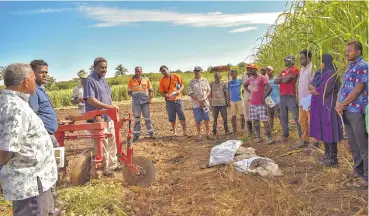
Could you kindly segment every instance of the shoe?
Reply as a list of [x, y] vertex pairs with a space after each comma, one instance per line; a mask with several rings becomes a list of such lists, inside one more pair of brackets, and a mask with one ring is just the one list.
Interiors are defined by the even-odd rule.
[[133, 141], [137, 141], [139, 138], [139, 136], [138, 135], [134, 135], [133, 140]]
[[274, 143], [274, 141], [272, 137], [268, 137], [268, 140], [266, 144], [270, 145]]
[[326, 158], [326, 159], [318, 163], [321, 165], [327, 167], [331, 167], [333, 168], [338, 167], [338, 160], [337, 158], [327, 157]]
[[328, 155], [326, 154], [324, 154], [324, 155], [318, 158], [317, 160], [318, 162], [322, 162], [328, 159]]
[[260, 137], [256, 138], [257, 139], [253, 142], [257, 143], [260, 143], [264, 140]]
[[300, 148], [304, 148], [308, 146], [308, 143], [304, 141], [301, 139], [300, 140], [298, 144], [293, 147], [297, 149]]

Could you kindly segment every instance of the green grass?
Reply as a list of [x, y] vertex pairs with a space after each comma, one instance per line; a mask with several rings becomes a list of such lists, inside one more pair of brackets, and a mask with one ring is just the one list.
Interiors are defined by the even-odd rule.
[[65, 204], [64, 209], [66, 209], [66, 215], [108, 215], [123, 216], [127, 215], [123, 209], [125, 209], [124, 204], [123, 206], [124, 194], [122, 184], [121, 182], [107, 181], [103, 181], [99, 181], [82, 187], [73, 187], [63, 188], [58, 190], [58, 198], [62, 200]]

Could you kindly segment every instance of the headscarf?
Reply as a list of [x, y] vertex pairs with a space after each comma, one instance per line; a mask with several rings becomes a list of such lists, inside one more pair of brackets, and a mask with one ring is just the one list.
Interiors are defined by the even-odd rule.
[[321, 71], [321, 69], [316, 72], [312, 81], [311, 82], [312, 85], [316, 87], [320, 86], [322, 83], [323, 74], [329, 71], [336, 71], [336, 67], [333, 62], [333, 57], [329, 54], [324, 53], [322, 56], [322, 63], [324, 63], [324, 67]]

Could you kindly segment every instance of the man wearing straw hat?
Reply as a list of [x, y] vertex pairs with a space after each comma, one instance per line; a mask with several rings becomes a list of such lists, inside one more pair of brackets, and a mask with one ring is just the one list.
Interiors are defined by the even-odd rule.
[[72, 100], [71, 100], [73, 104], [78, 104], [78, 115], [85, 113], [85, 102], [83, 96], [83, 87], [87, 77], [87, 75], [86, 73], [82, 73], [78, 75], [80, 79], [80, 84], [74, 88], [72, 98]]

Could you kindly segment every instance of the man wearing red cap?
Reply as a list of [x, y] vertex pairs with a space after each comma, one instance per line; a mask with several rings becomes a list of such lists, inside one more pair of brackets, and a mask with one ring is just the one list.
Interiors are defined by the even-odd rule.
[[289, 128], [288, 111], [290, 111], [297, 127], [299, 138], [300, 136], [300, 144], [303, 145], [303, 140], [301, 139], [302, 135], [302, 131], [298, 119], [298, 107], [296, 97], [296, 85], [297, 79], [299, 75], [299, 70], [294, 66], [295, 62], [295, 56], [288, 56], [284, 58], [285, 65], [286, 67], [279, 76], [279, 77], [275, 79], [274, 84], [280, 84], [280, 112], [283, 128], [283, 134], [282, 139], [285, 143], [289, 136]]

